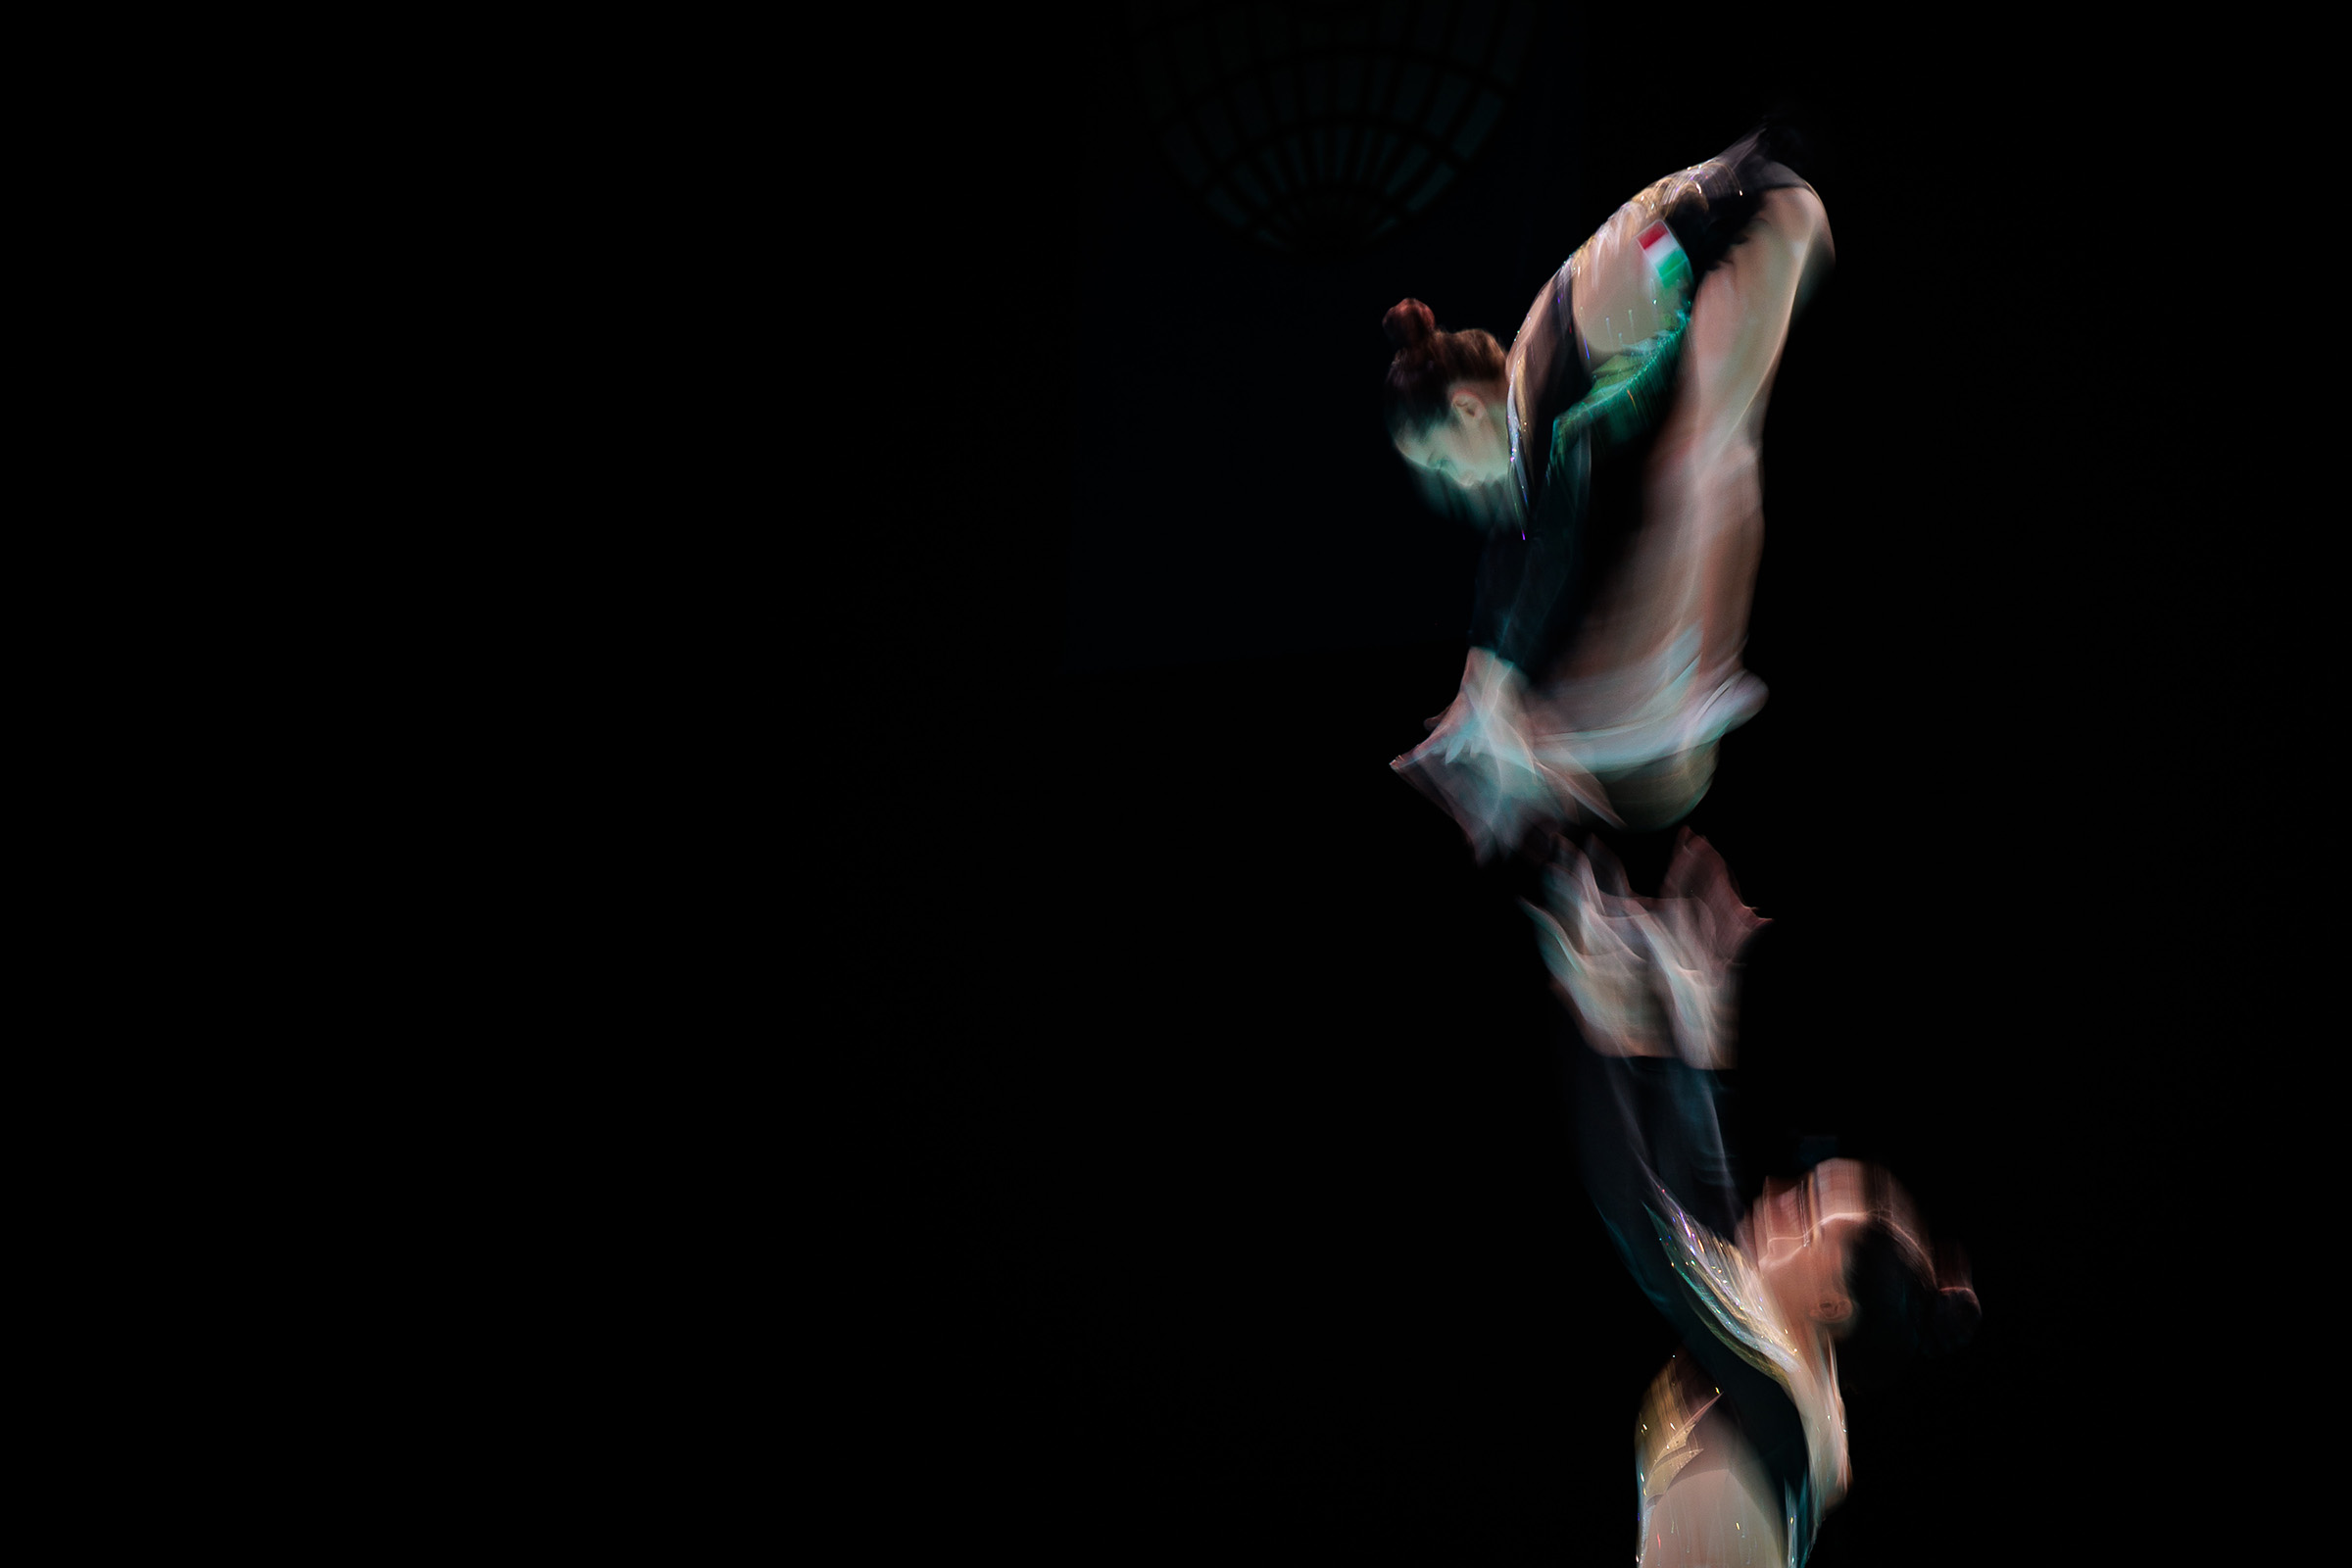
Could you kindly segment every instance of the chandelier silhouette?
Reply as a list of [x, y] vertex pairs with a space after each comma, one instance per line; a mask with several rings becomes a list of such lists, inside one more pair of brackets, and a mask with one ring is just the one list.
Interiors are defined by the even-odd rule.
[[1531, 0], [1373, 0], [1369, 3], [1137, 3], [1130, 13], [1136, 71], [1154, 135], [1186, 187], [1217, 218], [1279, 251], [1328, 254], [1382, 240], [1416, 219], [1467, 169], [1509, 106], [1540, 18]]

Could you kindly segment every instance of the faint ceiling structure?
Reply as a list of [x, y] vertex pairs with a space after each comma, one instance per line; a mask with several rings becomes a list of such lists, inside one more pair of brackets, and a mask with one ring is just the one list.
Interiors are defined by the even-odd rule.
[[1467, 169], [1509, 108], [1540, 18], [1533, 0], [1367, 0], [1361, 3], [1139, 0], [1129, 9], [1134, 64], [1152, 132], [1187, 189], [1216, 218], [1277, 251], [1328, 255], [1383, 240], [1417, 219]]

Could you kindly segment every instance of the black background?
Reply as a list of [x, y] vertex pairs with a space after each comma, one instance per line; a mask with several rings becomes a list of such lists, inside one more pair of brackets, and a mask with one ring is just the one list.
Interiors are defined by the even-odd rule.
[[[1693, 818], [1771, 924], [1750, 952], [1736, 1096], [1751, 1179], [1795, 1170], [1802, 1138], [1888, 1164], [1973, 1258], [1987, 1316], [1969, 1350], [1850, 1400], [1854, 1493], [1824, 1528], [1816, 1563], [2069, 1560], [2092, 1514], [2050, 1509], [2051, 1484], [2112, 1475], [2151, 1304], [2146, 1240], [2193, 1144], [2179, 1075], [2221, 1018], [2212, 944], [2184, 953], [2166, 923], [2180, 858], [2147, 777], [2171, 713], [2216, 707], [2209, 676], [2163, 639], [2196, 615], [2189, 489], [2151, 429], [2170, 362], [2161, 285], [2123, 266], [2161, 199], [2203, 177], [2177, 143], [2152, 167], [2146, 129], [2172, 113], [2170, 80], [2115, 39], [1678, 24], [1549, 15], [1525, 87], [1477, 164], [1413, 230], [1355, 258], [1302, 262], [1259, 250], [1193, 205], [1145, 135], [1117, 15], [1066, 30], [975, 31], [936, 91], [948, 109], [920, 177], [941, 234], [895, 323], [952, 465], [888, 568], [940, 606], [885, 628], [919, 687], [908, 869], [891, 878], [886, 928], [906, 966], [871, 983], [904, 1074], [887, 1162], [889, 1281], [869, 1356], [893, 1498], [878, 1534], [1096, 1560], [1614, 1561], [1633, 1544], [1632, 1410], [1673, 1344], [1615, 1260], [1577, 1183], [1558, 1054], [1566, 1047], [1509, 870], [1476, 869], [1451, 823], [1389, 772], [1459, 678], [1476, 539], [1420, 509], [1380, 424], [1381, 312], [1406, 294], [1507, 342], [1536, 287], [1614, 205], [1781, 109], [1807, 129], [1839, 261], [1789, 340], [1765, 431], [1767, 541], [1746, 662], [1773, 690]], [[2163, 1311], [2192, 1313], [2197, 1287], [2167, 1280]]]

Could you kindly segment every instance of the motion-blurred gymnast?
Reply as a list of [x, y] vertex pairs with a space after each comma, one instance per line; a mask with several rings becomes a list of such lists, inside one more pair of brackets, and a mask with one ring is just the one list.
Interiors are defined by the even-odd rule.
[[1714, 159], [1655, 182], [1623, 206], [1562, 265], [1536, 298], [1507, 356], [1484, 330], [1439, 331], [1426, 304], [1400, 301], [1383, 323], [1396, 347], [1386, 386], [1394, 444], [1440, 500], [1471, 511], [1490, 533], [1480, 569], [1468, 658], [1459, 692], [1426, 743], [1393, 764], [1453, 814], [1482, 859], [1555, 820], [1657, 828], [1687, 815], [1711, 782], [1717, 740], [1762, 706], [1763, 688], [1740, 664], [1763, 532], [1757, 452], [1768, 393], [1792, 316], [1833, 254], [1825, 211], [1813, 189], [1771, 155], [1760, 131]]
[[1521, 849], [1550, 862], [1537, 917], [1544, 958], [1577, 1025], [1576, 1096], [1582, 1174], [1623, 1260], [1684, 1345], [1644, 1399], [1636, 1430], [1642, 1564], [1804, 1563], [1823, 1516], [1849, 1485], [1839, 1351], [1902, 1354], [1954, 1347], [1974, 1329], [1978, 1302], [1955, 1253], [1937, 1257], [1903, 1192], [1878, 1169], [1834, 1159], [1747, 1203], [1717, 1115], [1722, 1071], [1730, 1065], [1736, 958], [1759, 923], [1705, 842], [1684, 833], [1656, 899], [1634, 898], [1599, 831], [1577, 843], [1559, 828], [1659, 829], [1687, 816], [1712, 781], [1716, 744], [1764, 698], [1740, 661], [1762, 536], [1758, 446], [1768, 391], [1795, 310], [1832, 254], [1822, 203], [1757, 135], [1637, 195], [1570, 257], [1535, 301], [1507, 357], [1484, 331], [1439, 332], [1428, 307], [1407, 299], [1388, 313], [1390, 428], [1403, 458], [1489, 528], [1462, 688], [1427, 742], [1394, 765], [1452, 813], [1480, 857]]

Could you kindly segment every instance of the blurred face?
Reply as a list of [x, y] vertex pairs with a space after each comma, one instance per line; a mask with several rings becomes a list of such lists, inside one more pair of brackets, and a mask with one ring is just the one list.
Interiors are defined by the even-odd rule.
[[1858, 1165], [1843, 1160], [1828, 1162], [1794, 1185], [1769, 1184], [1753, 1214], [1758, 1263], [1769, 1286], [1791, 1319], [1810, 1319], [1840, 1339], [1853, 1327], [1854, 1309], [1846, 1284], [1846, 1268], [1852, 1243], [1865, 1221]]
[[1853, 1328], [1854, 1310], [1846, 1283], [1846, 1268], [1856, 1223], [1841, 1221], [1823, 1226], [1813, 1246], [1801, 1250], [1788, 1294], [1813, 1321], [1826, 1327], [1835, 1338], [1841, 1338]]
[[1395, 445], [1408, 463], [1467, 489], [1496, 481], [1507, 475], [1509, 459], [1508, 435], [1500, 400], [1490, 395], [1494, 389], [1477, 390], [1459, 382], [1448, 390], [1448, 413], [1422, 432], [1400, 435]]

